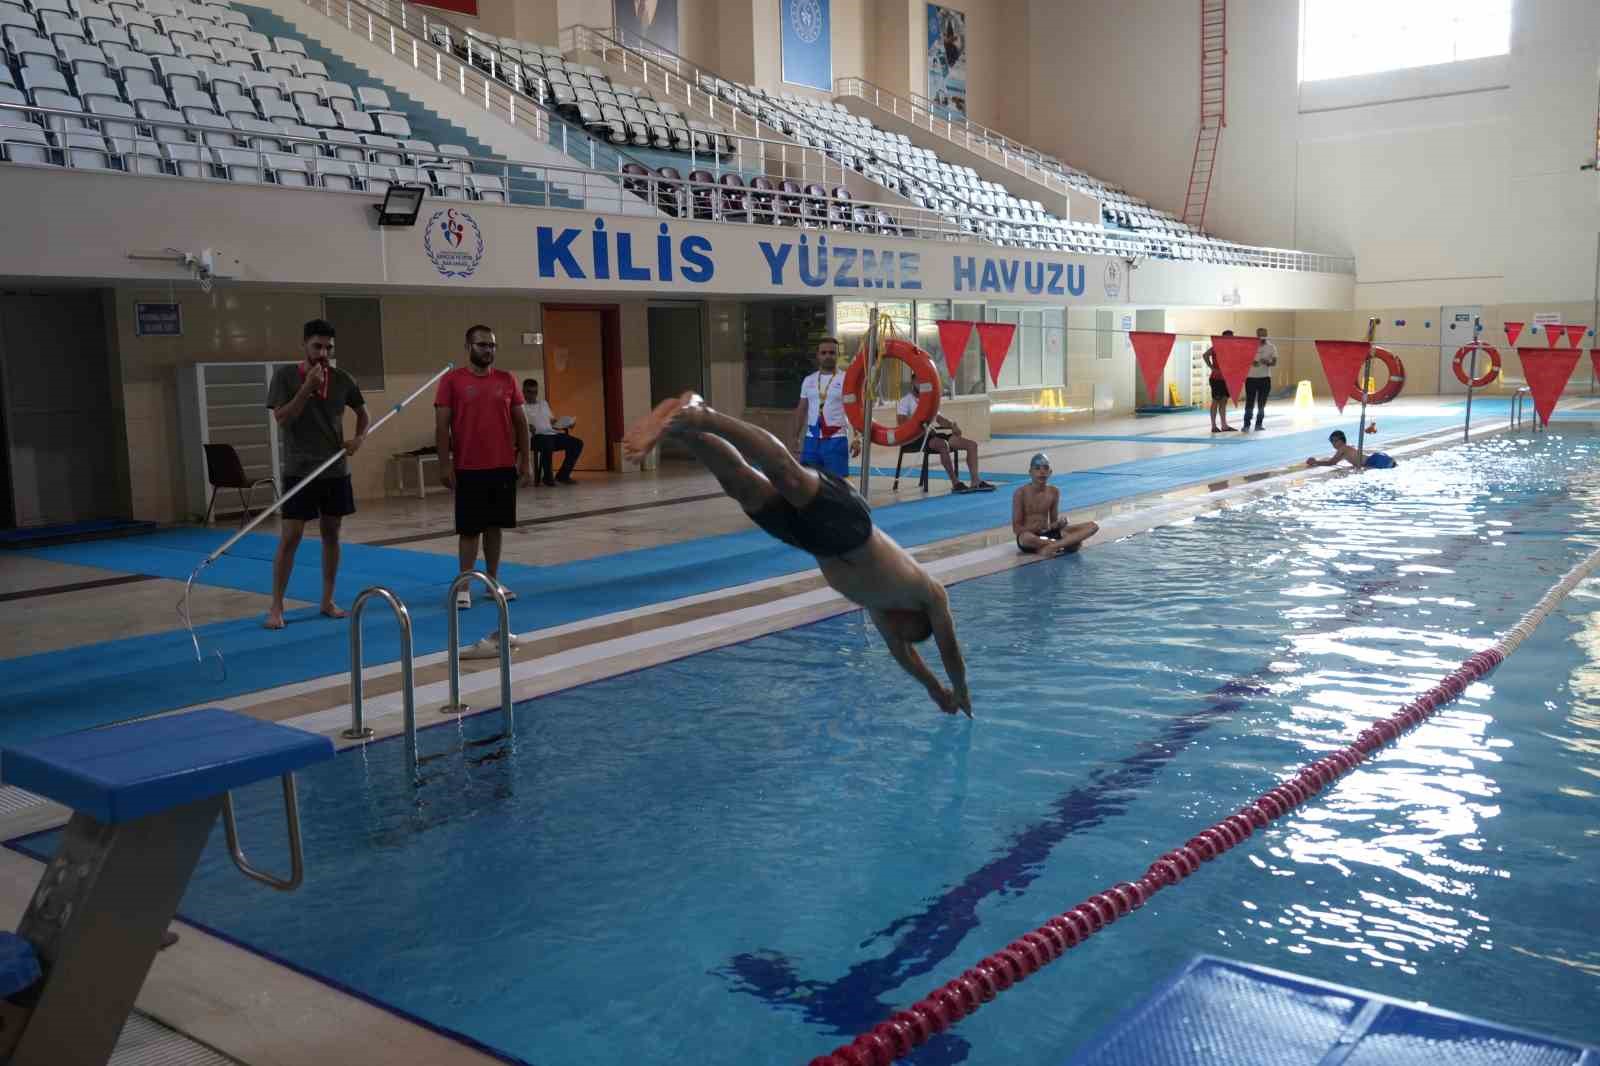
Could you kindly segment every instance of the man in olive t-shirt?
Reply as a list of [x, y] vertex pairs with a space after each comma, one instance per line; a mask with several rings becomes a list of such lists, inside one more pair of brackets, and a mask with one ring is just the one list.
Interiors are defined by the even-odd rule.
[[[335, 327], [320, 318], [304, 324], [302, 362], [278, 368], [271, 381], [266, 399], [284, 439], [284, 476], [289, 485], [297, 484], [331, 456], [342, 451], [343, 455], [307, 486], [283, 503], [280, 538], [273, 564], [273, 600], [263, 625], [270, 629], [283, 629], [284, 596], [307, 521], [318, 519], [322, 548], [322, 577], [321, 614], [334, 619], [346, 615], [334, 601], [334, 587], [340, 556], [339, 536], [342, 517], [356, 511], [346, 457], [355, 453], [363, 443], [370, 421], [360, 389], [350, 374], [329, 364], [335, 345]], [[356, 411], [356, 435], [347, 442], [343, 436], [343, 416], [346, 406]]]

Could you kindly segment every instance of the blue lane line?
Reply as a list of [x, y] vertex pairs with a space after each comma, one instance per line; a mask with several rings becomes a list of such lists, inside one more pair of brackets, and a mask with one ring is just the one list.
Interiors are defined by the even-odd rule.
[[1179, 443], [1196, 444], [1210, 444], [1233, 443], [1225, 438], [1248, 439], [1244, 434], [1218, 434], [1206, 437], [1187, 437], [1148, 435], [1040, 434], [1007, 434], [993, 433], [990, 438], [996, 440], [1037, 440], [1099, 442], [1125, 442], [1149, 444]]

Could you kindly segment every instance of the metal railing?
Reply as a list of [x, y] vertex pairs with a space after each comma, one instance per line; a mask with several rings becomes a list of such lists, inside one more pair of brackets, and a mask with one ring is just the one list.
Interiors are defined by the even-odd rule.
[[369, 587], [358, 595], [349, 612], [350, 690], [351, 725], [341, 733], [346, 739], [366, 739], [373, 736], [373, 730], [365, 725], [363, 714], [363, 668], [361, 620], [367, 601], [380, 597], [392, 610], [399, 626], [404, 745], [408, 772], [415, 773], [419, 763], [417, 751], [417, 725], [415, 709], [413, 635], [410, 613], [405, 605], [392, 591], [382, 587]]
[[[884, 236], [1131, 258], [1140, 257], [1291, 270], [1354, 274], [1354, 259], [1283, 249], [1259, 248], [1169, 234], [1155, 236], [1054, 219], [1047, 222], [1007, 222], [990, 216], [836, 196], [825, 182], [820, 189], [754, 189], [747, 185], [674, 178], [653, 170], [638, 174], [469, 155], [447, 155], [306, 137], [277, 130], [266, 132], [0, 103], [0, 140], [16, 140], [10, 130], [45, 136], [46, 144], [32, 146], [20, 140], [10, 146], [13, 163], [31, 147], [48, 156], [44, 163], [112, 171], [137, 176], [173, 177], [371, 195], [390, 184], [421, 184], [438, 205], [492, 201], [518, 206], [647, 215], [719, 223], [843, 230]], [[806, 162], [780, 154], [767, 165], [805, 173]], [[706, 157], [703, 168], [716, 177], [734, 171], [724, 159]], [[98, 148], [74, 144], [72, 135], [97, 139]], [[337, 152], [358, 153], [361, 158], [338, 158]]]
[[498, 610], [498, 629], [502, 726], [502, 737], [509, 740], [514, 734], [514, 713], [511, 683], [511, 640], [508, 605], [503, 588], [485, 572], [473, 570], [461, 573], [451, 584], [446, 594], [446, 609], [448, 617], [447, 654], [449, 669], [449, 703], [440, 708], [442, 713], [462, 715], [471, 709], [460, 700], [460, 622], [456, 599], [457, 593], [469, 587], [474, 580], [483, 583], [495, 602]]

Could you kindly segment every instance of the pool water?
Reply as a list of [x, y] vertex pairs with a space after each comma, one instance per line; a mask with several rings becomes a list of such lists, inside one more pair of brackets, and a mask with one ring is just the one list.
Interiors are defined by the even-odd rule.
[[[513, 751], [461, 744], [496, 731], [493, 713], [423, 733], [427, 782], [407, 785], [398, 742], [380, 742], [299, 775], [308, 861], [305, 886], [292, 896], [261, 891], [232, 870], [217, 834], [181, 907], [185, 917], [504, 1055], [539, 1065], [684, 1061], [732, 1066], [803, 1063], [902, 1007], [1043, 920], [1121, 879], [1395, 708], [1511, 624], [1600, 540], [1600, 438], [1569, 425], [1539, 438], [1493, 439], [1403, 462], [1397, 470], [1323, 480], [1065, 558], [952, 586], [978, 716], [972, 721], [940, 715], [852, 614], [522, 704]], [[913, 1057], [919, 1063], [1055, 1063], [1190, 957], [1205, 951], [1583, 1041], [1600, 1041], [1600, 819], [1600, 586], [1587, 582], [1487, 681], [1334, 788], [1000, 998]], [[275, 785], [240, 795], [246, 843], [258, 863], [283, 854]]]

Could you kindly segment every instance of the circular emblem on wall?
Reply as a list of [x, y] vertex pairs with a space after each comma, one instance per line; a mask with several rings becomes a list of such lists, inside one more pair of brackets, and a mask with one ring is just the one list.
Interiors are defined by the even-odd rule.
[[1106, 263], [1103, 278], [1103, 285], [1106, 298], [1111, 299], [1118, 299], [1120, 294], [1122, 270], [1118, 263], [1113, 260]]
[[791, 24], [797, 37], [806, 44], [815, 44], [820, 37], [823, 26], [823, 14], [819, 0], [791, 0], [790, 11]]
[[485, 242], [480, 228], [471, 215], [454, 207], [434, 212], [424, 230], [424, 251], [442, 277], [469, 277], [476, 271], [484, 254]]

